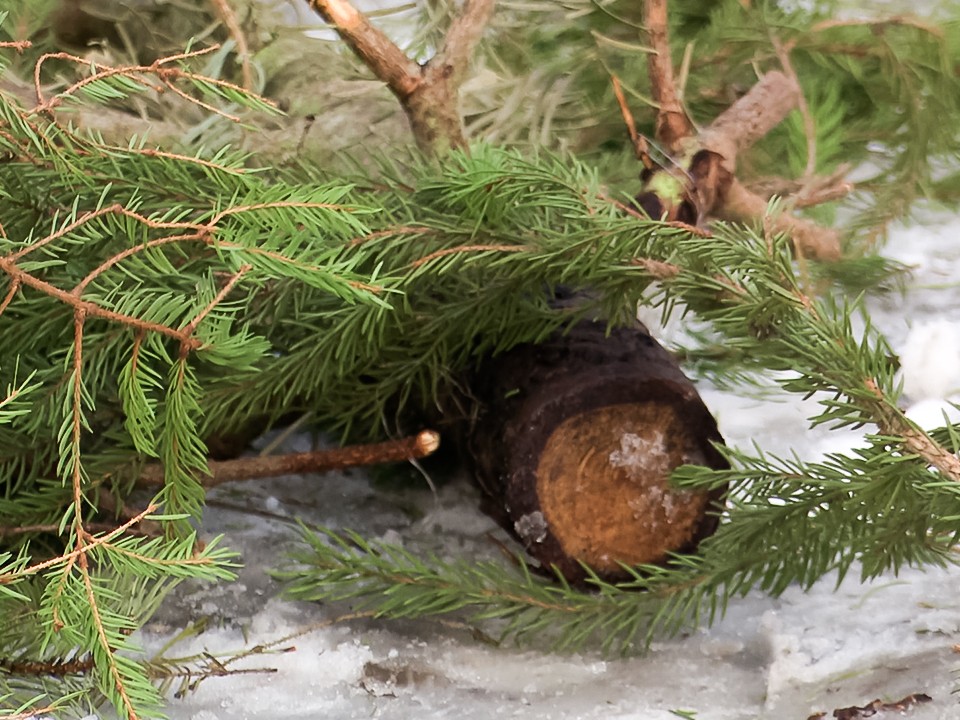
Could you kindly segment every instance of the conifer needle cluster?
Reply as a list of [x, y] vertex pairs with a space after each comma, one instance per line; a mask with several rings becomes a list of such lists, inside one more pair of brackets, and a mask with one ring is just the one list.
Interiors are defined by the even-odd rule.
[[[163, 704], [157, 687], [192, 670], [137, 660], [131, 635], [183, 578], [229, 581], [234, 557], [225, 547], [197, 540], [210, 438], [305, 412], [339, 436], [370, 437], [403, 431], [405, 418], [463, 392], [463, 371], [520, 343], [536, 342], [584, 317], [629, 324], [638, 301], [695, 314], [709, 327], [704, 336], [738, 363], [716, 369], [732, 378], [773, 372], [784, 392], [817, 397], [821, 409], [812, 424], [868, 426], [867, 447], [814, 463], [725, 448], [731, 470], [682, 467], [673, 478], [684, 488], [730, 487], [720, 529], [691, 556], [675, 556], [665, 566], [628, 568], [630, 581], [614, 585], [593, 576], [582, 589], [519, 564], [448, 562], [346, 533], [307, 533], [297, 569], [286, 571], [293, 597], [358, 602], [362, 613], [395, 618], [459, 612], [515, 638], [541, 633], [565, 649], [595, 640], [608, 650], [642, 649], [654, 636], [715, 618], [730, 599], [757, 587], [775, 595], [794, 582], [807, 587], [829, 570], [869, 577], [910, 564], [949, 562], [960, 528], [960, 427], [924, 433], [900, 411], [892, 353], [855, 298], [830, 280], [860, 277], [884, 264], [869, 256], [868, 243], [921, 194], [956, 201], [957, 26], [906, 19], [843, 22], [766, 3], [721, 3], [713, 11], [678, 2], [670, 26], [685, 55], [686, 100], [691, 113], [707, 122], [755, 69], [791, 58], [807, 104], [744, 158], [760, 188], [786, 156], [801, 197], [811, 198], [841, 162], [856, 163], [868, 175], [844, 207], [833, 201], [812, 211], [822, 223], [853, 210], [846, 259], [826, 268], [797, 261], [788, 238], [757, 227], [718, 223], [708, 232], [625, 213], [626, 147], [606, 77], [629, 78], [627, 96], [643, 100], [644, 55], [629, 8], [574, 2], [505, 8], [494, 17], [482, 61], [503, 71], [495, 84], [463, 89], [471, 145], [436, 158], [400, 149], [377, 165], [312, 167], [217, 147], [157, 148], [142, 136], [119, 144], [73, 126], [70, 113], [167, 92], [217, 123], [277, 116], [272, 103], [201, 67], [212, 49], [191, 49], [155, 60], [105, 64], [68, 53], [41, 54], [5, 19], [0, 59], [36, 71], [35, 103], [0, 91], [0, 680], [0, 714], [21, 718], [66, 707], [78, 713], [108, 700], [125, 717], [157, 716]], [[163, 465], [164, 485], [145, 505], [128, 505], [145, 464]], [[558, 287], [591, 288], [584, 304], [560, 308], [549, 299]], [[532, 114], [492, 114], [514, 92], [536, 98]], [[427, 47], [437, 27], [426, 21], [417, 42]], [[773, 199], [766, 215], [794, 210]], [[566, 53], [546, 56], [546, 41]]]

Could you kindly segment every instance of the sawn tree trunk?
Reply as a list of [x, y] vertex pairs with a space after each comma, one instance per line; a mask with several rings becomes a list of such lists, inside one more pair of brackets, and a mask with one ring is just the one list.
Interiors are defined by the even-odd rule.
[[486, 508], [547, 569], [554, 567], [573, 583], [586, 577], [582, 562], [607, 580], [627, 577], [621, 564], [660, 563], [672, 552], [691, 552], [701, 539], [715, 531], [724, 492], [702, 493], [671, 488], [669, 477], [674, 468], [687, 463], [725, 469], [727, 462], [712, 444], [722, 442], [715, 421], [670, 354], [640, 327], [615, 329], [608, 336], [604, 324], [586, 321], [544, 343], [523, 345], [489, 361], [471, 387], [482, 405], [467, 442], [477, 479], [486, 496]]

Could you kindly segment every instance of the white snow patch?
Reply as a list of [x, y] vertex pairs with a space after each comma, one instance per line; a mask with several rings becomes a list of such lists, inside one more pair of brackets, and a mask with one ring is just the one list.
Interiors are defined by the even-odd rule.
[[940, 318], [916, 323], [910, 331], [899, 353], [904, 394], [916, 401], [927, 399], [941, 399], [960, 392], [960, 323]]
[[518, 535], [526, 542], [540, 543], [546, 538], [548, 530], [548, 524], [541, 510], [523, 515], [514, 524], [514, 528]]
[[906, 417], [913, 421], [923, 429], [928, 431], [944, 426], [948, 423], [953, 424], [960, 422], [960, 410], [956, 406], [960, 401], [960, 396], [953, 396], [949, 400], [931, 399], [922, 400], [910, 406], [905, 412]]
[[663, 432], [656, 431], [649, 438], [628, 432], [622, 434], [620, 440], [620, 449], [611, 452], [608, 459], [611, 466], [626, 469], [628, 477], [633, 480], [640, 480], [648, 473], [660, 473], [666, 471], [665, 451], [666, 447]]

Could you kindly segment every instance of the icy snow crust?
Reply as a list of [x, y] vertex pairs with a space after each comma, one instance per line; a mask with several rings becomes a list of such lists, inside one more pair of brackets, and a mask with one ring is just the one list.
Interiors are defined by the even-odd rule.
[[[699, 720], [805, 720], [811, 713], [867, 703], [876, 698], [892, 701], [913, 693], [927, 693], [934, 701], [908, 709], [906, 716], [915, 720], [958, 720], [960, 705], [953, 694], [960, 657], [952, 649], [960, 640], [960, 570], [909, 570], [862, 586], [848, 579], [835, 591], [835, 578], [827, 577], [806, 594], [793, 587], [777, 600], [757, 594], [732, 602], [726, 617], [715, 626], [655, 644], [648, 656], [612, 660], [591, 652], [560, 656], [537, 648], [490, 647], [463, 631], [427, 621], [362, 621], [329, 627], [284, 643], [290, 652], [252, 657], [236, 667], [275, 668], [277, 672], [210, 679], [167, 709], [172, 720], [405, 718], [476, 720], [493, 718], [673, 720], [681, 709]], [[204, 522], [205, 534], [226, 533], [228, 543], [241, 552], [245, 566], [237, 583], [183, 588], [139, 638], [148, 651], [158, 649], [189, 621], [207, 617], [210, 629], [175, 648], [175, 656], [203, 651], [218, 654], [273, 641], [343, 611], [280, 599], [278, 585], [266, 575], [298, 541], [291, 519], [359, 532], [452, 558], [496, 558], [499, 552], [487, 538], [495, 525], [477, 511], [477, 496], [465, 481], [446, 485], [436, 497], [426, 489], [393, 495], [375, 489], [367, 473], [354, 473], [239, 483], [212, 491]], [[958, 414], [946, 401], [960, 395], [960, 221], [942, 217], [939, 223], [896, 230], [886, 254], [914, 267], [905, 298], [894, 292], [869, 301], [872, 317], [901, 355], [904, 388], [911, 417], [929, 427]], [[815, 404], [779, 393], [726, 392], [699, 384], [728, 444], [749, 449], [755, 441], [766, 452], [814, 459], [828, 452], [845, 452], [862, 441], [859, 433], [809, 430], [806, 418], [817, 410]], [[661, 331], [665, 342], [682, 337], [682, 327], [672, 324]]]

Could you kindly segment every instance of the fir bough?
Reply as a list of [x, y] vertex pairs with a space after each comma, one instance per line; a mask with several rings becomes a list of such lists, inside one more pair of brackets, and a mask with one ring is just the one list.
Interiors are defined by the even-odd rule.
[[[436, 162], [415, 158], [350, 180], [297, 166], [251, 171], [249, 158], [228, 150], [159, 151], [140, 138], [118, 145], [70, 128], [66, 111], [164, 88], [225, 119], [245, 109], [272, 111], [268, 104], [226, 81], [197, 73], [205, 49], [143, 66], [97, 66], [72, 56], [46, 60], [67, 78], [31, 106], [0, 93], [0, 389], [0, 710], [9, 714], [36, 712], [60, 699], [76, 708], [108, 699], [126, 716], [156, 715], [161, 702], [147, 668], [132, 661], [130, 633], [148, 618], [166, 591], [181, 578], [227, 579], [232, 558], [214, 542], [200, 547], [190, 524], [203, 509], [207, 439], [219, 432], [271, 421], [292, 411], [309, 411], [328, 428], [366, 436], [397, 429], [405, 410], [428, 407], [456, 387], [461, 369], [518, 343], [536, 341], [588, 314], [616, 323], [632, 321], [637, 300], [687, 307], [709, 323], [713, 339], [748, 359], [750, 371], [777, 370], [785, 391], [820, 395], [822, 411], [813, 422], [872, 426], [867, 448], [813, 463], [726, 450], [732, 470], [681, 469], [676, 482], [693, 488], [732, 484], [723, 524], [694, 557], [677, 557], [665, 567], [632, 568], [632, 581], [617, 586], [592, 578], [592, 592], [493, 564], [443, 563], [349, 534], [309, 536], [303, 567], [290, 576], [299, 597], [359, 599], [384, 617], [472, 611], [478, 620], [498, 620], [507, 636], [550, 630], [560, 647], [574, 647], [596, 635], [607, 649], [630, 649], [720, 612], [729, 598], [757, 586], [774, 593], [857, 563], [864, 578], [910, 563], [945, 562], [958, 532], [958, 427], [927, 435], [901, 415], [887, 344], [871, 327], [855, 332], [850, 318], [861, 306], [838, 291], [814, 292], [784, 238], [741, 227], [719, 226], [708, 240], [677, 226], [626, 216], [602, 189], [597, 166], [619, 183], [625, 175], [614, 102], [604, 92], [609, 68], [623, 78], [641, 78], [644, 53], [628, 11], [573, 3], [576, 28], [537, 23], [534, 41], [493, 42], [513, 99], [545, 86], [531, 115], [490, 114], [504, 99], [495, 91], [469, 113], [477, 134], [526, 146], [512, 151], [481, 143]], [[935, 170], [957, 154], [951, 119], [957, 116], [956, 26], [902, 22], [837, 24], [767, 4], [729, 2], [707, 12], [689, 5], [673, 19], [675, 36], [695, 43], [686, 98], [695, 118], [708, 119], [762, 66], [775, 65], [773, 39], [789, 45], [817, 126], [815, 171], [830, 172], [838, 162], [876, 162], [880, 169], [856, 199], [867, 209], [856, 225], [879, 228], [928, 188], [949, 199], [950, 182]], [[787, 157], [794, 170], [809, 163], [809, 136], [793, 120], [745, 160], [762, 176]], [[163, 462], [165, 486], [142, 513], [123, 507], [144, 462]], [[559, 285], [592, 288], [591, 301], [574, 309], [554, 308], [547, 299]], [[528, 149], [539, 142], [614, 150], [590, 161]], [[518, 9], [510, 8], [495, 31], [498, 40], [519, 35]], [[540, 67], [537, 55], [559, 38], [569, 52]], [[136, 530], [144, 520], [160, 524], [155, 537]], [[566, 22], [556, 7], [543, 5], [552, 22]]]

